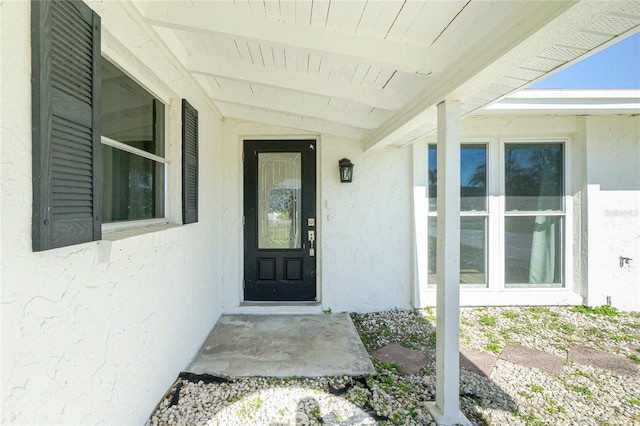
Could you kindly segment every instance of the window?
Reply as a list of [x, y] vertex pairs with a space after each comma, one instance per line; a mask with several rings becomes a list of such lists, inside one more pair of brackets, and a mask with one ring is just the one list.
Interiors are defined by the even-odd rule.
[[103, 223], [163, 218], [165, 210], [165, 166], [167, 162], [165, 158], [164, 125], [165, 110], [164, 105], [116, 67], [103, 58], [101, 64], [102, 97], [101, 102], [102, 177], [103, 187], [102, 210]]
[[[564, 286], [565, 216], [565, 159], [564, 142], [508, 142], [500, 146], [496, 140], [490, 144], [461, 144], [460, 284], [469, 287], [526, 288], [552, 288]], [[429, 145], [428, 159], [429, 210], [428, 217], [428, 279], [430, 284], [436, 284], [437, 151], [436, 145]], [[496, 157], [498, 152], [503, 152], [502, 165], [494, 173], [488, 172], [488, 164], [500, 164], [498, 158], [490, 159], [489, 152]], [[493, 193], [488, 192], [488, 188], [494, 188]], [[502, 189], [497, 182], [503, 182]], [[488, 271], [495, 271], [490, 277]], [[496, 148], [488, 150], [489, 145]]]
[[504, 147], [505, 214], [505, 287], [535, 287], [562, 287], [563, 267], [564, 188], [564, 152], [562, 143], [507, 143]]
[[[487, 286], [487, 223], [488, 213], [487, 190], [487, 144], [462, 144], [461, 149], [461, 195], [460, 206], [461, 210], [460, 259], [460, 284]], [[437, 189], [437, 152], [436, 145], [430, 145], [428, 153], [429, 216], [428, 220], [429, 246], [429, 283], [436, 283], [436, 237]]]
[[[164, 105], [100, 56], [100, 17], [81, 1], [60, 0], [53, 2], [36, 2], [31, 9], [32, 35], [32, 140], [33, 183], [32, 244], [34, 252], [99, 240], [102, 236], [102, 223], [160, 218], [165, 216], [165, 180], [167, 159], [165, 155], [164, 130]], [[198, 112], [183, 99], [183, 158], [183, 223], [198, 222]]]

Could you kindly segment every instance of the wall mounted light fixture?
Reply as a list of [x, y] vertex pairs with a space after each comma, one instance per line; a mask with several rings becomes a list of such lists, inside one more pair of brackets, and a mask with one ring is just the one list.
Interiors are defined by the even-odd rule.
[[353, 169], [354, 165], [348, 158], [344, 158], [339, 161], [340, 179], [342, 183], [348, 183], [352, 182], [353, 176]]

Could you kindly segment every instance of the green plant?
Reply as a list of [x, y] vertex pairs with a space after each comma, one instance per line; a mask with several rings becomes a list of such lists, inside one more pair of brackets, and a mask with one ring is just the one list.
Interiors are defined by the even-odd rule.
[[402, 369], [402, 368], [399, 364], [393, 363], [384, 363], [372, 357], [371, 356], [371, 360], [375, 368], [378, 373], [382, 373], [386, 371], [393, 373], [399, 373]]
[[571, 311], [575, 313], [579, 313], [588, 314], [592, 313], [592, 309], [583, 305], [579, 305], [572, 308]]
[[429, 306], [425, 308], [424, 311], [426, 314], [426, 319], [433, 324], [437, 323], [436, 322], [436, 316], [434, 311], [432, 307], [430, 306]]
[[505, 318], [511, 319], [513, 320], [519, 317], [519, 314], [515, 312], [511, 311], [503, 311], [502, 314]]
[[629, 402], [633, 405], [638, 406], [640, 406], [640, 395], [638, 395], [638, 398], [632, 397], [629, 398]]
[[551, 312], [549, 308], [548, 307], [540, 306], [532, 306], [528, 308], [527, 307], [527, 311], [531, 313], [546, 314], [550, 314]]
[[530, 385], [532, 392], [537, 393], [542, 393], [544, 390], [545, 389], [541, 386], [536, 384], [530, 384]]
[[576, 328], [570, 324], [567, 324], [563, 323], [559, 326], [563, 333], [569, 335], [569, 336], [576, 332]]
[[628, 355], [628, 358], [637, 363], [640, 362], [640, 358], [636, 355], [634, 354], [630, 354], [632, 355]]
[[488, 334], [487, 337], [488, 341], [485, 347], [488, 351], [498, 354], [502, 351], [503, 347], [499, 340], [492, 334]]
[[521, 415], [520, 417], [525, 421], [525, 425], [528, 426], [546, 426], [546, 423], [542, 422], [541, 420], [537, 419], [534, 413], [531, 413], [527, 416]]
[[614, 307], [610, 305], [601, 305], [603, 306], [593, 308], [594, 313], [598, 315], [609, 316], [619, 316], [619, 312], [618, 312], [617, 308]]
[[635, 339], [635, 337], [631, 335], [615, 335], [610, 337], [611, 340], [618, 342], [626, 341], [627, 342], [633, 342]]
[[388, 337], [392, 335], [393, 334], [391, 330], [388, 325], [384, 325], [378, 330], [378, 334], [382, 336]]
[[497, 325], [498, 321], [497, 317], [490, 315], [482, 315], [479, 320], [480, 323], [486, 326], [488, 326], [492, 327]]
[[315, 407], [311, 410], [310, 414], [312, 418], [319, 422], [321, 422], [322, 418], [321, 413], [319, 407]]
[[590, 400], [593, 398], [593, 394], [591, 390], [586, 386], [571, 385], [570, 388], [575, 392], [580, 393], [584, 395]]
[[609, 316], [613, 317], [619, 315], [618, 309], [610, 305], [604, 305], [597, 307], [589, 307], [580, 305], [573, 308], [572, 309], [573, 312], [587, 314], [593, 314], [605, 316]]
[[369, 401], [369, 395], [366, 390], [359, 387], [354, 387], [350, 389], [346, 396], [347, 400], [360, 407], [364, 407]]
[[260, 397], [256, 397], [250, 401], [245, 404], [238, 412], [240, 416], [244, 417], [253, 418], [253, 416], [261, 407], [263, 403], [262, 399]]
[[[461, 330], [460, 331], [460, 342], [464, 345], [469, 345], [471, 342], [471, 338], [465, 331]], [[435, 332], [434, 334], [433, 332], [434, 336], [433, 342], [435, 343]]]
[[414, 322], [415, 321], [419, 323], [426, 323], [428, 320], [418, 312], [416, 310], [413, 315]]
[[332, 313], [332, 309], [330, 307], [326, 309], [323, 309], [323, 313], [326, 314], [330, 314]]
[[364, 333], [360, 335], [363, 345], [366, 347], [370, 346], [372, 343], [372, 338], [369, 334], [365, 333]]
[[566, 413], [566, 410], [564, 406], [553, 406], [552, 404], [552, 406], [548, 408], [548, 412], [552, 414], [557, 413]]

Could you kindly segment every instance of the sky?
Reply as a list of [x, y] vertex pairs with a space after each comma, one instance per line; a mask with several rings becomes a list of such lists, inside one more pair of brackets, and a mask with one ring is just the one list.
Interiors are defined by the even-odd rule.
[[621, 89], [640, 88], [640, 31], [615, 44], [559, 72], [529, 87], [531, 89]]

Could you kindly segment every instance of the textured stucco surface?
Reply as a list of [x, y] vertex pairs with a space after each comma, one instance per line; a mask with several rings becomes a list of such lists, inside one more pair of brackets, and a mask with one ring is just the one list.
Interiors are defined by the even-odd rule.
[[220, 149], [220, 122], [203, 98], [164, 58], [148, 35], [137, 33], [130, 17], [116, 6], [105, 12], [99, 2], [90, 3], [103, 17], [103, 52], [169, 105], [167, 129], [169, 158], [172, 162], [168, 176], [169, 219], [179, 223], [180, 171], [180, 97], [186, 97], [200, 112], [200, 162], [209, 166], [200, 168], [200, 223], [174, 227], [114, 241], [106, 240], [36, 253], [31, 251], [31, 163], [30, 2], [3, 2], [1, 12], [2, 63], [0, 132], [2, 169], [1, 264], [1, 419], [6, 424], [142, 424], [163, 394], [196, 351], [221, 313], [220, 292], [220, 244], [216, 243], [221, 225], [218, 209], [220, 170], [212, 160], [218, 157]]
[[[640, 118], [636, 116], [599, 116], [587, 118], [586, 166], [587, 172], [587, 217], [583, 222], [587, 227], [588, 284], [587, 303], [591, 305], [601, 305], [606, 303], [609, 296], [613, 305], [625, 310], [640, 310]], [[620, 256], [633, 259], [621, 267], [619, 261]]]

